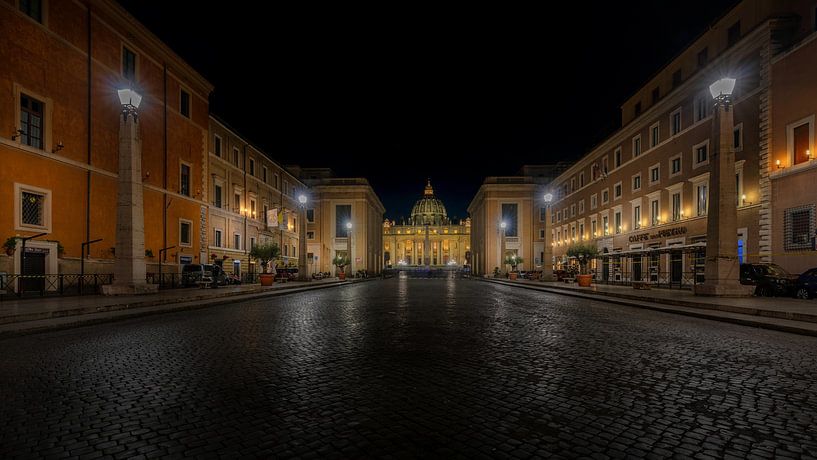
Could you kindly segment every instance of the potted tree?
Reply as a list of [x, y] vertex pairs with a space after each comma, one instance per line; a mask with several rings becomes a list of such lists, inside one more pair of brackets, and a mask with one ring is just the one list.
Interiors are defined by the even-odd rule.
[[274, 283], [275, 273], [267, 273], [267, 268], [270, 261], [280, 257], [280, 249], [276, 243], [267, 243], [255, 244], [250, 251], [249, 256], [259, 261], [262, 268], [262, 272], [259, 276], [260, 282], [262, 286], [270, 286]]
[[520, 264], [524, 262], [524, 259], [520, 257], [515, 254], [506, 255], [505, 264], [511, 266], [511, 270], [509, 273], [509, 280], [516, 280], [518, 277], [518, 273], [516, 267]]
[[16, 249], [17, 243], [17, 237], [10, 237], [4, 242], [3, 247], [6, 254], [6, 255], [11, 256], [13, 255]]
[[336, 255], [334, 259], [332, 260], [332, 264], [337, 267], [337, 272], [339, 280], [345, 280], [346, 275], [344, 270], [345, 266], [349, 264], [350, 260], [349, 258], [344, 256]]
[[579, 263], [580, 269], [580, 274], [576, 275], [577, 282], [580, 287], [590, 287], [592, 282], [592, 275], [587, 274], [587, 265], [591, 259], [598, 255], [598, 248], [593, 244], [585, 242], [579, 242], [567, 247], [566, 254], [570, 257], [575, 257]]

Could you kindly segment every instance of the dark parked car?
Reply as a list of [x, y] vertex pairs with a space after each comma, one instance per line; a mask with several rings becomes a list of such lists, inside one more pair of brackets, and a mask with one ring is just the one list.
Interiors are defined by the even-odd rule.
[[812, 268], [800, 275], [796, 283], [795, 290], [795, 297], [802, 299], [807, 299], [817, 297], [817, 268]]
[[185, 286], [197, 286], [202, 279], [208, 279], [212, 281], [211, 287], [215, 287], [226, 284], [228, 283], [227, 276], [221, 267], [217, 265], [205, 264], [187, 264], [182, 266], [182, 284]]
[[752, 285], [756, 286], [755, 295], [760, 296], [772, 296], [781, 295], [786, 296], [791, 295], [794, 290], [796, 283], [797, 276], [789, 274], [785, 269], [775, 264], [746, 263], [740, 265], [740, 283], [746, 285]]

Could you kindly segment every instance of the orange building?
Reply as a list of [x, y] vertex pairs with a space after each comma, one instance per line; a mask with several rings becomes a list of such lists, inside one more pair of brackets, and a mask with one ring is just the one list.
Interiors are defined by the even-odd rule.
[[[88, 248], [85, 270], [90, 273], [111, 273], [115, 247], [120, 103], [116, 90], [131, 87], [144, 96], [138, 113], [141, 127], [146, 261], [150, 272], [156, 271], [160, 248], [176, 247], [162, 254], [170, 272], [178, 263], [197, 261], [207, 257], [207, 218], [208, 98], [213, 86], [113, 0], [46, 0], [23, 2], [4, 0], [0, 2], [0, 127], [0, 195], [7, 206], [0, 214], [0, 239], [46, 234], [26, 242], [27, 273], [78, 273], [83, 242], [102, 239]], [[0, 271], [20, 273], [21, 239], [9, 240], [10, 255], [0, 254]]]

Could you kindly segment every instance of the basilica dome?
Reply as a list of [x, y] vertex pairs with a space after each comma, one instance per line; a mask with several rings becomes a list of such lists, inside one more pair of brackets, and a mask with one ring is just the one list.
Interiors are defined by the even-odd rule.
[[446, 223], [448, 219], [445, 207], [441, 200], [437, 199], [434, 195], [433, 189], [429, 179], [424, 191], [423, 197], [414, 204], [411, 215], [411, 221], [413, 225], [422, 225], [426, 224], [433, 225], [442, 225]]

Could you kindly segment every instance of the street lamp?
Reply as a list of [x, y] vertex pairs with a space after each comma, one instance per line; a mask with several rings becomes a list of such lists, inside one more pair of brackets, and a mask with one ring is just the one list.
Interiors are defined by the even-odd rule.
[[119, 131], [116, 244], [114, 266], [114, 280], [112, 284], [104, 286], [102, 292], [107, 295], [151, 293], [157, 291], [158, 286], [146, 283], [146, 270], [144, 242], [144, 223], [141, 138], [139, 129], [138, 110], [143, 96], [131, 88], [116, 91], [122, 108]]
[[299, 241], [299, 275], [298, 279], [301, 281], [309, 281], [310, 278], [307, 275], [307, 261], [306, 257], [307, 253], [306, 248], [306, 213], [305, 206], [307, 202], [307, 197], [304, 193], [298, 196], [298, 200], [300, 204], [301, 213], [300, 218]]
[[506, 232], [507, 224], [504, 220], [500, 223], [501, 233], [501, 245], [500, 264], [503, 265], [503, 270], [505, 267], [505, 256], [506, 248], [505, 250], [506, 243], [505, 238], [506, 240]]
[[711, 169], [710, 206], [716, 209], [707, 211], [707, 238], [704, 283], [695, 286], [695, 294], [711, 296], [733, 296], [748, 295], [748, 288], [739, 284], [739, 265], [737, 257], [737, 195], [734, 172], [735, 155], [733, 139], [734, 123], [731, 96], [735, 86], [735, 78], [723, 78], [710, 85], [710, 92], [715, 102], [715, 109], [712, 132], [714, 147], [711, 157]]
[[545, 205], [545, 213], [544, 232], [545, 236], [544, 253], [544, 260], [542, 261], [543, 269], [541, 279], [543, 281], [551, 281], [553, 276], [552, 253], [552, 245], [550, 242], [550, 231], [548, 231], [548, 224], [550, 220], [550, 205], [553, 200], [553, 195], [550, 193], [546, 193], [543, 197]]
[[346, 223], [347, 233], [347, 256], [349, 259], [349, 265], [348, 263], [349, 270], [349, 274], [351, 274], [353, 260], [351, 250], [351, 240], [352, 236], [351, 233], [352, 229], [352, 225], [351, 221]]

